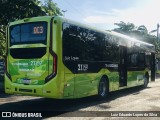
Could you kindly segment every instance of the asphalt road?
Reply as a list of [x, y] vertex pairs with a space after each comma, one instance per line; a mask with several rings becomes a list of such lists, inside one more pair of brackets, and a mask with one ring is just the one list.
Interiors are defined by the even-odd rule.
[[[14, 95], [7, 95], [2, 92], [0, 94], [0, 112], [5, 111], [26, 112], [45, 112], [42, 114], [44, 118], [48, 119], [52, 119], [54, 116], [54, 119], [61, 117], [77, 117], [77, 115], [79, 119], [84, 119], [80, 117], [92, 117], [93, 120], [95, 116], [96, 117], [100, 117], [105, 118], [108, 114], [111, 115], [112, 112], [119, 111], [117, 112], [126, 111], [131, 111], [137, 113], [138, 110], [139, 111], [147, 111], [145, 112], [150, 111], [154, 112], [155, 110], [155, 114], [150, 115], [147, 119], [150, 119], [151, 116], [155, 119], [160, 119], [160, 117], [157, 117], [156, 118], [156, 113], [160, 116], [160, 79], [156, 79], [155, 83], [151, 81], [146, 89], [142, 89], [141, 87], [136, 87], [124, 90], [114, 92], [110, 93], [110, 96], [105, 100], [100, 100], [98, 101], [95, 96], [78, 99], [66, 100], [61, 100], [49, 99], [45, 98], [28, 96]], [[110, 117], [108, 118], [111, 119], [117, 119], [117, 117], [112, 114], [112, 118]], [[126, 118], [125, 116], [119, 118], [119, 119]]]

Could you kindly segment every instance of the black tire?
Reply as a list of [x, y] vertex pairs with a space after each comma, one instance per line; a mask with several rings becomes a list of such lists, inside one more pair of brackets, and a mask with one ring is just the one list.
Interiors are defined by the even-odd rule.
[[146, 88], [147, 88], [149, 81], [149, 76], [146, 74], [144, 77], [144, 82], [143, 87]]
[[109, 91], [108, 86], [109, 86], [106, 80], [107, 79], [103, 77], [103, 79], [102, 77], [99, 83], [98, 92], [98, 98], [101, 99], [105, 99], [108, 95]]

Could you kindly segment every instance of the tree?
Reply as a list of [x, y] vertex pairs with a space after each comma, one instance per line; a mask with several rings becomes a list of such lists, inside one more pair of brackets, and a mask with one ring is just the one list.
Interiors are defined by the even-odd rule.
[[57, 15], [61, 15], [62, 16], [63, 15], [61, 11], [60, 12], [60, 8], [57, 7], [57, 4], [52, 2], [52, 0], [45, 0], [44, 5], [42, 5], [42, 7], [46, 14], [50, 16]]
[[0, 11], [4, 11], [2, 12], [0, 12], [0, 25], [6, 25], [10, 22], [18, 19], [22, 19], [28, 17], [33, 17], [46, 15], [46, 14], [41, 8], [39, 5], [40, 3], [40, 1], [36, 0], [4, 0], [2, 1], [1, 2], [0, 7]]
[[129, 36], [130, 36], [140, 40], [143, 41], [153, 44], [156, 46], [156, 50], [157, 54], [159, 50], [160, 52], [160, 46], [158, 42], [157, 41], [157, 37], [153, 35], [150, 34], [150, 32], [148, 32], [147, 28], [143, 25], [141, 25], [137, 27], [132, 23], [126, 23], [122, 21], [119, 22], [121, 23], [116, 23], [114, 24], [118, 26], [119, 27], [112, 30]]
[[126, 23], [122, 21], [119, 22], [121, 23], [115, 23], [115, 25], [116, 25], [120, 28], [115, 28], [114, 31], [125, 34], [129, 34], [131, 32], [135, 29], [135, 25], [132, 23]]

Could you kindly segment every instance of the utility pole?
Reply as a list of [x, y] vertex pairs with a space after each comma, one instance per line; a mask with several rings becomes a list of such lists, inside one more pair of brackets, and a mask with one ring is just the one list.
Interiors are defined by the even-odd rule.
[[157, 41], [158, 43], [159, 35], [159, 27], [160, 27], [158, 23], [157, 26]]
[[[158, 47], [159, 45], [159, 27], [160, 27], [158, 22], [157, 27], [157, 48], [160, 48]], [[158, 59], [155, 59], [156, 67], [156, 71], [158, 71]], [[157, 54], [158, 56], [158, 52], [157, 50]], [[155, 71], [155, 73], [156, 73], [156, 72]]]

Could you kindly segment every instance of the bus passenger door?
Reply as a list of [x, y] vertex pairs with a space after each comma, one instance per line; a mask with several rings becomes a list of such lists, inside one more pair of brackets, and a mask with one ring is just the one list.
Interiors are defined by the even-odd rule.
[[151, 81], [155, 81], [156, 72], [155, 67], [156, 63], [155, 62], [155, 53], [151, 53]]
[[123, 46], [120, 46], [120, 58], [119, 73], [119, 87], [127, 86], [127, 48]]

